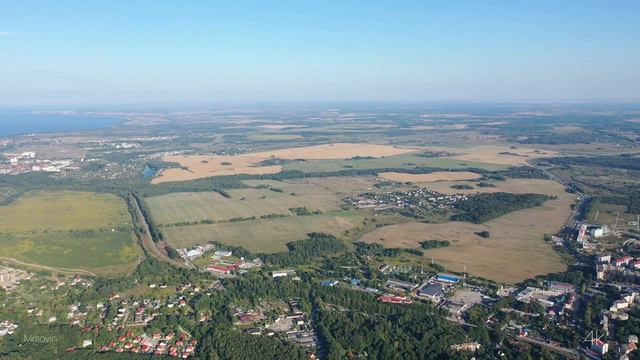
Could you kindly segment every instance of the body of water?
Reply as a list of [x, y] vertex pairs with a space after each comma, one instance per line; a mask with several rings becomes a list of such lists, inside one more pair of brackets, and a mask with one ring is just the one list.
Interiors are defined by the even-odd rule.
[[156, 175], [157, 171], [157, 169], [151, 167], [147, 165], [146, 165], [143, 171], [143, 177], [146, 178], [154, 177]]
[[0, 110], [0, 136], [7, 136], [42, 133], [62, 132], [98, 129], [103, 128], [121, 121], [120, 119], [103, 117], [97, 117], [85, 115], [43, 114], [30, 112], [6, 111]]

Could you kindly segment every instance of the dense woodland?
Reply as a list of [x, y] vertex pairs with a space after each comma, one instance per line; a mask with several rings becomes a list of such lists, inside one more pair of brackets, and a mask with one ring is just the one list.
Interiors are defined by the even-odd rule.
[[546, 195], [536, 194], [515, 194], [500, 192], [495, 193], [481, 193], [474, 195], [463, 201], [459, 202], [455, 205], [456, 209], [459, 213], [452, 216], [451, 219], [455, 221], [466, 221], [476, 223], [483, 223], [487, 221], [501, 216], [510, 212], [543, 205], [550, 197]]
[[307, 240], [302, 240], [291, 242], [287, 244], [288, 252], [259, 255], [267, 264], [273, 266], [284, 267], [302, 264], [308, 262], [314, 258], [339, 252], [346, 249], [344, 242], [331, 235], [318, 233], [310, 233]]

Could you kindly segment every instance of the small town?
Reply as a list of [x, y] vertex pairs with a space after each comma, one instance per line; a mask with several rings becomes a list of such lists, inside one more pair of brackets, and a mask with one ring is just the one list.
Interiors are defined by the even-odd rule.
[[466, 195], [462, 194], [445, 195], [425, 188], [421, 188], [416, 190], [387, 192], [370, 192], [364, 193], [357, 197], [345, 199], [345, 201], [357, 209], [372, 209], [375, 211], [381, 211], [396, 210], [405, 213], [410, 213], [414, 216], [419, 217], [424, 215], [431, 210], [445, 210], [452, 209], [455, 204], [461, 201], [469, 199]]
[[[53, 160], [37, 158], [35, 152], [24, 152], [19, 154], [7, 153], [1, 154], [0, 159], [0, 174], [15, 175], [31, 172], [41, 172], [58, 173], [64, 170], [70, 170], [70, 166], [73, 164], [73, 160]], [[2, 161], [4, 157], [5, 161]]]
[[539, 360], [640, 360], [640, 0], [409, 1], [60, 1], [0, 1], [0, 315], [0, 360]]

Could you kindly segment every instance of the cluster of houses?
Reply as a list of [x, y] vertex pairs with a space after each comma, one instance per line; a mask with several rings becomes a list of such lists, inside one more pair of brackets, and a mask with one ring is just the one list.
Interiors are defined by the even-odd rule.
[[610, 254], [602, 254], [597, 256], [596, 274], [598, 280], [604, 280], [607, 272], [617, 272], [625, 275], [638, 277], [640, 274], [640, 258], [634, 258], [630, 256], [622, 256], [614, 259]]
[[4, 321], [0, 321], [0, 337], [4, 336], [8, 334], [9, 335], [13, 334], [18, 327], [18, 325], [8, 320], [2, 320]]
[[16, 175], [29, 172], [59, 172], [63, 169], [71, 165], [73, 161], [67, 160], [58, 160], [36, 159], [36, 155], [35, 152], [22, 152], [24, 153], [10, 154], [4, 154], [8, 161], [0, 164], [0, 174]]
[[[92, 304], [88, 304], [84, 305], [80, 303], [76, 303], [68, 306], [68, 309], [66, 315], [66, 319], [71, 326], [80, 326], [82, 323], [82, 318], [87, 316], [89, 310], [93, 310], [99, 307]], [[47, 291], [57, 291], [61, 289], [64, 291], [68, 290], [65, 286], [81, 286], [86, 287], [92, 285], [93, 281], [76, 276], [68, 285], [66, 281], [58, 281], [52, 284], [44, 283], [39, 286], [39, 290], [46, 292]], [[43, 317], [45, 314], [45, 310], [33, 305], [28, 307], [26, 311], [29, 315], [37, 317]], [[58, 321], [58, 316], [51, 314], [45, 321], [50, 324]]]
[[430, 208], [436, 208], [443, 209], [450, 208], [455, 204], [468, 198], [465, 194], [461, 194], [445, 195], [425, 188], [421, 188], [416, 190], [391, 192], [368, 192], [353, 198], [348, 198], [344, 200], [358, 209], [364, 209], [371, 208], [376, 211], [401, 208], [408, 209], [415, 209], [424, 210]]
[[145, 334], [137, 335], [128, 330], [124, 335], [121, 335], [106, 344], [99, 346], [101, 352], [112, 352], [121, 353], [126, 352], [130, 353], [151, 354], [159, 356], [168, 356], [186, 359], [195, 354], [197, 341], [184, 332], [177, 335], [171, 331], [165, 334], [160, 332], [154, 333], [151, 337]]
[[620, 299], [614, 301], [608, 310], [603, 311], [603, 315], [602, 324], [606, 331], [608, 331], [608, 318], [624, 321], [628, 320], [629, 316], [627, 312], [630, 308], [637, 306], [640, 301], [640, 297], [638, 291], [631, 290], [622, 294]]
[[[171, 296], [162, 301], [158, 299], [150, 299], [146, 298], [141, 300], [135, 300], [130, 303], [126, 298], [120, 301], [116, 301], [120, 298], [118, 294], [113, 294], [110, 298], [111, 303], [107, 305], [99, 302], [95, 307], [102, 310], [101, 317], [104, 320], [109, 321], [110, 326], [115, 326], [127, 324], [132, 325], [143, 326], [148, 324], [155, 318], [160, 315], [162, 307], [165, 306], [170, 309], [183, 307], [187, 305], [186, 297], [181, 295]], [[106, 319], [112, 306], [116, 310], [113, 319]], [[157, 285], [150, 283], [149, 288], [155, 288]], [[196, 287], [194, 291], [198, 292], [201, 290]], [[184, 285], [182, 290], [185, 291]], [[160, 285], [165, 287], [167, 285]]]

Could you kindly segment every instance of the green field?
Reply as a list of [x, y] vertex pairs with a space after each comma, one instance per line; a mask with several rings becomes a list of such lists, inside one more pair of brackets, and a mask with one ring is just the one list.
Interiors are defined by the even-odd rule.
[[139, 255], [137, 249], [133, 244], [131, 232], [119, 231], [114, 232], [108, 231], [85, 231], [71, 232], [65, 231], [30, 234], [19, 233], [7, 235], [0, 235], [0, 254], [29, 263], [52, 267], [71, 269], [81, 269], [97, 273], [110, 274], [129, 269], [131, 264], [135, 262]]
[[358, 211], [335, 211], [327, 214], [289, 217], [283, 218], [250, 220], [246, 221], [206, 225], [200, 225], [180, 226], [162, 229], [166, 239], [172, 246], [179, 248], [186, 247], [197, 244], [204, 244], [210, 241], [215, 241], [240, 246], [254, 252], [277, 252], [286, 250], [285, 244], [291, 241], [305, 239], [308, 232], [321, 232], [339, 235], [346, 230], [360, 226], [367, 213]]
[[336, 171], [348, 169], [393, 168], [412, 169], [418, 166], [423, 167], [434, 167], [450, 169], [457, 169], [474, 167], [490, 170], [497, 170], [504, 169], [506, 166], [493, 164], [439, 157], [429, 158], [409, 154], [371, 159], [343, 160], [320, 160], [291, 162], [284, 165], [284, 170], [297, 170], [305, 172], [321, 172]]
[[128, 271], [139, 256], [138, 250], [133, 241], [131, 222], [125, 202], [114, 195], [83, 192], [35, 192], [26, 195], [10, 205], [0, 207], [0, 256], [14, 259], [31, 264], [68, 269], [79, 269], [102, 274], [114, 274]]
[[278, 192], [265, 188], [259, 189], [253, 188], [230, 190], [231, 199], [214, 192], [174, 193], [148, 198], [147, 203], [157, 224], [171, 224], [185, 222], [191, 222], [209, 219], [218, 222], [236, 218], [258, 217], [271, 214], [278, 214], [293, 215], [288, 209], [298, 207], [305, 207], [310, 211], [319, 210], [323, 212], [339, 209], [341, 202], [339, 198], [327, 190], [312, 184], [294, 184], [276, 181], [246, 181], [249, 186], [267, 185], [283, 191]]
[[51, 231], [88, 229], [107, 229], [125, 226], [129, 226], [130, 220], [126, 205], [123, 200], [114, 195], [83, 192], [74, 192], [34, 192], [26, 195], [9, 205], [0, 207], [0, 233], [13, 232]]

